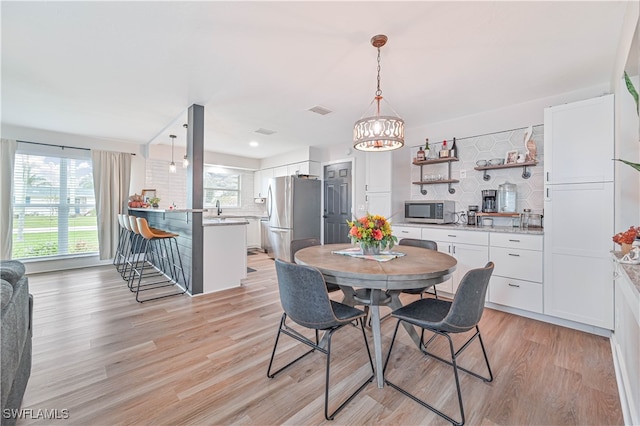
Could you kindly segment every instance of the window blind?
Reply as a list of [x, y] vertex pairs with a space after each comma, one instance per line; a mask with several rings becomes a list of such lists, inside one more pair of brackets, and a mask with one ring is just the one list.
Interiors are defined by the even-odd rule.
[[14, 181], [13, 259], [28, 259], [54, 257], [66, 257], [98, 253], [97, 224], [90, 152], [56, 147], [46, 147], [24, 144], [19, 144], [15, 160]]

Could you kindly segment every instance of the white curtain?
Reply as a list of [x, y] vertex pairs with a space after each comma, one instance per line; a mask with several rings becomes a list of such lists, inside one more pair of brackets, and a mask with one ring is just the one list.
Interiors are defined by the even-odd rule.
[[131, 170], [131, 154], [107, 151], [92, 150], [92, 157], [93, 177], [98, 224], [98, 234], [100, 259], [112, 259], [115, 255], [118, 243], [119, 227], [117, 215], [126, 211], [129, 193]]
[[10, 260], [12, 255], [12, 238], [13, 216], [13, 176], [15, 161], [15, 154], [17, 144], [15, 140], [1, 139], [0, 142], [0, 259], [5, 260]]

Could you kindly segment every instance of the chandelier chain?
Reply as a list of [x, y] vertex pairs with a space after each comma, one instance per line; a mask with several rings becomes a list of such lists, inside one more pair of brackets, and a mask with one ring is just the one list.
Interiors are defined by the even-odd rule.
[[378, 53], [377, 58], [377, 85], [376, 96], [381, 96], [382, 92], [380, 88], [380, 78], [381, 62], [380, 47], [377, 48]]

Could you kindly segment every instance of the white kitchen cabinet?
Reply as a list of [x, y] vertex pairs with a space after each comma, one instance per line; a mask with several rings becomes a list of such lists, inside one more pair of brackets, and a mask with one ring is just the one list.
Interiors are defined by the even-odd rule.
[[392, 225], [392, 229], [393, 235], [397, 237], [399, 243], [399, 241], [404, 238], [419, 239], [423, 238], [422, 237], [422, 229], [419, 227], [400, 226], [396, 226]]
[[247, 248], [260, 248], [261, 246], [260, 224], [259, 219], [255, 218], [246, 218], [249, 223], [246, 228], [247, 238]]
[[480, 268], [485, 266], [489, 259], [489, 252], [488, 245], [489, 241], [488, 232], [468, 231], [445, 229], [422, 228], [422, 239], [435, 241], [438, 245], [438, 251], [449, 254], [457, 259], [457, 267], [453, 274], [452, 278], [446, 282], [436, 286], [437, 289], [451, 294], [455, 294], [461, 279], [470, 269]]
[[366, 173], [365, 192], [390, 192], [392, 183], [392, 161], [391, 152], [374, 152], [372, 153], [366, 153], [365, 165]]
[[613, 176], [614, 140], [613, 95], [596, 98], [545, 109], [545, 138], [544, 143], [545, 163], [544, 224], [545, 228], [544, 249], [544, 314], [611, 330], [614, 324], [614, 289], [609, 251], [614, 247], [611, 238], [614, 234], [614, 189]]
[[254, 198], [266, 197], [266, 190], [265, 192], [266, 187], [264, 181], [265, 181], [264, 177], [266, 174], [264, 170], [255, 170], [254, 173]]
[[[622, 265], [616, 264], [615, 284], [616, 288], [615, 295], [615, 324], [612, 339], [614, 354], [620, 374], [622, 384], [621, 388], [623, 396], [621, 400], [625, 414], [625, 424], [640, 425], [640, 298], [640, 294], [623, 269]], [[640, 268], [640, 266], [625, 266], [631, 269]]]
[[366, 208], [367, 212], [388, 217], [392, 215], [392, 196], [391, 192], [392, 178], [391, 174], [392, 166], [392, 161], [391, 152], [366, 153], [366, 169], [365, 196]]
[[557, 184], [608, 181], [613, 181], [614, 177], [614, 128], [614, 95], [608, 95], [600, 97], [547, 108], [544, 112], [544, 160], [545, 184]]
[[539, 313], [543, 313], [543, 237], [539, 235], [490, 233], [490, 243], [489, 250], [490, 258], [496, 265], [490, 281], [489, 302]]
[[267, 169], [263, 169], [259, 172], [261, 172], [261, 178], [260, 189], [259, 193], [261, 194], [261, 197], [265, 197], [265, 199], [268, 195], [269, 184], [269, 180], [274, 177], [274, 170], [273, 168], [269, 168]]
[[247, 277], [247, 267], [246, 224], [229, 224], [209, 225], [205, 224], [203, 231], [203, 256], [205, 260], [203, 266], [203, 294], [241, 286], [241, 280]]
[[374, 215], [381, 215], [387, 217], [387, 218], [391, 216], [391, 192], [367, 192], [365, 196], [367, 211], [368, 212]]
[[287, 167], [288, 175], [301, 175], [320, 176], [321, 172], [321, 168], [320, 163], [313, 161], [306, 161], [298, 163], [290, 164]]
[[288, 166], [284, 165], [285, 166], [281, 166], [273, 168], [273, 177], [278, 177], [287, 176], [289, 175], [288, 170]]

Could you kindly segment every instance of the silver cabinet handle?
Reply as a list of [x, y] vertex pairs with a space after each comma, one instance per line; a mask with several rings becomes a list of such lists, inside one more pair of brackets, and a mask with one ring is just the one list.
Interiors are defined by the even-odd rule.
[[509, 283], [508, 282], [508, 286], [513, 287], [519, 288], [520, 286], [520, 285]]
[[518, 254], [509, 253], [508, 255], [510, 256], [519, 257], [521, 256]]
[[509, 239], [508, 241], [513, 242], [520, 242], [520, 240], [513, 239]]
[[451, 237], [457, 237], [457, 235], [453, 235], [449, 234], [446, 236]]
[[407, 233], [408, 235], [409, 231], [403, 230], [402, 230], [401, 233]]

